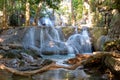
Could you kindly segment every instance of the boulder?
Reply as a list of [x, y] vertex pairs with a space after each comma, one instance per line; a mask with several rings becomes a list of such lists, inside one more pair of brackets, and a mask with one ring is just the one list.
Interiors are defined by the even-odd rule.
[[42, 54], [47, 55], [59, 54], [64, 55], [68, 53], [66, 45], [62, 42], [52, 41], [50, 41], [46, 43], [42, 46], [41, 50]]
[[97, 48], [99, 51], [103, 51], [103, 47], [105, 43], [106, 42], [110, 39], [108, 38], [110, 37], [103, 35], [102, 36], [98, 38], [97, 43]]

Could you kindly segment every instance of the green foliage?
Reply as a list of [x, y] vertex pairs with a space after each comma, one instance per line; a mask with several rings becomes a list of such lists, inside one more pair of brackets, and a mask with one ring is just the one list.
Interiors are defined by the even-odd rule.
[[19, 22], [18, 19], [18, 15], [16, 14], [12, 14], [10, 17], [10, 26], [18, 26]]
[[[110, 23], [111, 17], [112, 19], [112, 15], [111, 11], [114, 9], [117, 9], [120, 13], [120, 0], [89, 0], [90, 7], [92, 12], [93, 13], [98, 14], [94, 16], [96, 17], [93, 17], [94, 21], [94, 22], [96, 25], [95, 26], [105, 27], [105, 26], [109, 27], [111, 25], [107, 24]], [[106, 19], [106, 23], [105, 21]], [[100, 17], [101, 16], [103, 17]]]
[[99, 16], [95, 18], [97, 18], [97, 21], [96, 24], [97, 22], [96, 26], [99, 27], [105, 27], [105, 19], [102, 15], [98, 14], [97, 16]]
[[[17, 26], [21, 26], [25, 23], [24, 19], [25, 21], [24, 17], [25, 18], [23, 14], [16, 12], [14, 13], [12, 13], [9, 18], [9, 23], [10, 21], [9, 25], [11, 26], [15, 26], [13, 27]], [[21, 18], [20, 16], [21, 14]]]
[[3, 8], [4, 0], [0, 0], [0, 10], [4, 9]]
[[90, 7], [92, 12], [95, 12], [96, 10], [97, 2], [94, 0], [89, 0]]
[[[18, 14], [22, 13], [22, 15], [23, 13], [25, 17], [26, 3], [27, 2], [31, 3], [30, 4], [30, 16], [33, 17], [36, 15], [36, 12], [38, 8], [38, 4], [42, 2], [43, 3], [42, 6], [42, 10], [46, 10], [47, 8], [47, 7], [55, 9], [58, 9], [59, 7], [59, 3], [60, 5], [61, 0], [0, 0], [0, 11], [4, 11], [3, 10], [4, 5], [6, 9], [7, 17], [13, 18], [10, 20], [14, 20], [11, 22], [16, 24], [14, 25], [18, 25], [20, 22], [20, 21], [19, 17], [20, 19], [19, 15], [13, 15], [17, 13]], [[42, 17], [44, 15], [40, 13], [39, 13]]]
[[[55, 9], [59, 9], [59, 5], [61, 1], [62, 0], [29, 0], [29, 2], [31, 6], [30, 5], [30, 10], [31, 16], [34, 16], [36, 12], [37, 7], [38, 9], [38, 5], [40, 2], [44, 2], [43, 3], [41, 11], [45, 11], [48, 5], [49, 8]], [[42, 13], [40, 13], [40, 16], [44, 16], [44, 14]]]
[[120, 13], [120, 0], [115, 0], [114, 3], [114, 5], [112, 5], [113, 8], [118, 10]]
[[73, 7], [72, 5], [76, 19], [79, 20], [81, 17], [82, 19], [83, 6], [83, 0], [74, 0], [72, 1]]
[[120, 40], [111, 40], [113, 41], [109, 41], [104, 44], [104, 50], [107, 51], [120, 51]]
[[45, 0], [46, 4], [51, 8], [55, 9], [59, 9], [59, 2], [60, 4], [61, 0]]
[[90, 5], [91, 7], [91, 9], [94, 13], [96, 10], [96, 8], [101, 9], [106, 7], [105, 11], [106, 10], [113, 9], [117, 9], [120, 13], [120, 0], [89, 0]]

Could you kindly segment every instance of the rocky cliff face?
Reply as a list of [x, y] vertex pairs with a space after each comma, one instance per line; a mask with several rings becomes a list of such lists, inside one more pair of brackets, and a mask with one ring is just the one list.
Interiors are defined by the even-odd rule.
[[112, 21], [111, 22], [110, 27], [108, 31], [108, 34], [107, 34], [110, 39], [111, 40], [107, 41], [104, 45], [104, 50], [107, 51], [113, 51], [120, 52], [120, 13], [116, 13], [118, 14], [113, 15]]
[[114, 15], [113, 13], [113, 16], [111, 20], [110, 25], [108, 28], [108, 31], [102, 27], [96, 28], [98, 27], [94, 27], [91, 31], [93, 39], [93, 44], [95, 48], [95, 50], [105, 50], [102, 48], [105, 48], [110, 51], [111, 49], [112, 51], [117, 49], [118, 48], [113, 49], [113, 45], [118, 46], [116, 45], [120, 45], [118, 44], [120, 41], [120, 14], [119, 13], [115, 13]]
[[0, 44], [4, 45], [9, 44], [21, 44], [23, 38], [28, 28], [18, 27], [20, 28], [14, 28], [16, 29], [10, 28], [12, 29], [4, 30], [2, 33], [1, 31], [0, 38]]

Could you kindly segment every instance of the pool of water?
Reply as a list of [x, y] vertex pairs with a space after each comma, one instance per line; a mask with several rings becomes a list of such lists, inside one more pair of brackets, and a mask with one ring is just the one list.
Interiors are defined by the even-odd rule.
[[46, 72], [42, 74], [40, 74], [33, 76], [33, 79], [38, 80], [82, 80], [87, 77], [83, 70], [68, 70], [62, 69], [58, 69], [56, 70], [51, 70]]
[[[29, 77], [25, 77], [12, 74], [6, 71], [2, 71], [1, 69], [0, 74], [0, 80], [82, 80], [87, 77], [87, 75], [84, 71], [79, 69], [73, 70], [59, 69], [55, 69], [57, 70], [51, 70], [46, 72], [40, 73], [42, 74], [37, 74], [30, 77], [29, 75]], [[46, 56], [44, 54], [43, 58], [46, 59], [51, 59], [57, 62], [55, 63], [57, 64], [67, 66], [69, 65], [65, 64], [64, 65], [64, 61], [70, 58], [72, 58], [76, 56], [72, 54], [68, 54], [70, 55], [60, 55]]]
[[68, 65], [64, 64], [64, 60], [65, 61], [71, 58], [75, 57], [75, 54], [70, 54], [66, 55], [43, 55], [42, 57], [45, 59], [50, 59], [56, 62], [56, 64], [61, 65], [67, 66]]
[[[39, 73], [32, 76], [27, 76], [27, 77], [16, 75], [15, 75], [4, 70], [5, 71], [1, 70], [0, 71], [0, 80], [108, 80], [110, 79], [105, 79], [101, 78], [101, 75], [98, 75], [96, 71], [96, 73], [93, 74], [95, 75], [89, 75], [84, 72], [84, 70], [79, 69], [83, 66], [79, 66], [77, 69], [73, 70], [62, 69], [50, 70], [39, 74]], [[44, 54], [43, 58], [46, 59], [51, 59], [57, 62], [56, 63], [56, 64], [66, 66], [70, 66], [66, 64], [64, 64], [64, 61], [70, 58], [72, 58], [76, 56], [72, 54], [69, 55], [61, 55], [45, 56]]]
[[37, 74], [31, 77], [25, 77], [11, 74], [11, 73], [4, 71], [0, 71], [0, 80], [82, 80], [86, 78], [87, 78], [87, 77], [86, 73], [82, 70], [68, 70], [62, 69], [58, 69], [56, 70], [52, 70], [45, 72], [41, 74]]

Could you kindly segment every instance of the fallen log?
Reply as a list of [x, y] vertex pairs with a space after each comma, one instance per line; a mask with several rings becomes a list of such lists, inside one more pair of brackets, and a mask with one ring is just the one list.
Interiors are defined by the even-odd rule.
[[76, 69], [79, 65], [80, 67], [81, 62], [78, 63], [72, 66], [66, 67], [67, 66], [56, 65], [55, 63], [51, 63], [51, 64], [36, 70], [28, 71], [20, 71], [13, 68], [8, 67], [3, 64], [0, 65], [0, 69], [9, 71], [10, 72], [17, 75], [26, 76], [30, 76], [34, 75], [38, 73], [42, 73], [49, 70], [54, 70], [55, 69], [62, 68], [72, 70]]
[[3, 64], [0, 65], [0, 69], [9, 71], [10, 72], [17, 75], [25, 76], [29, 76], [33, 75], [37, 73], [41, 73], [45, 71], [49, 70], [50, 67], [54, 65], [55, 65], [55, 63], [51, 63], [51, 64], [39, 69], [30, 71], [20, 71], [13, 68], [8, 67]]
[[68, 59], [66, 62], [66, 63], [74, 65], [74, 64], [78, 64], [77, 63], [82, 61], [90, 57], [92, 55], [88, 54], [76, 54], [76, 57], [74, 58]]

